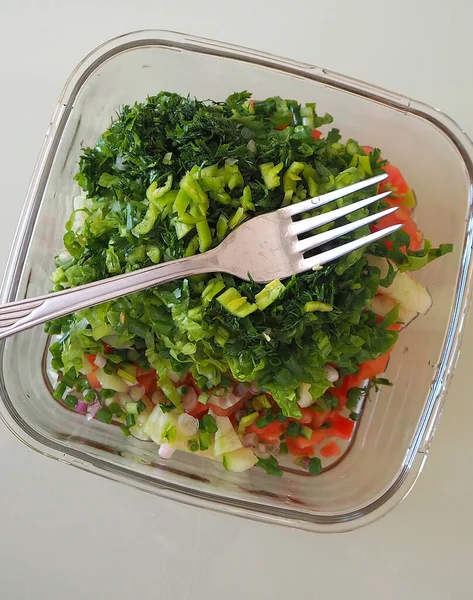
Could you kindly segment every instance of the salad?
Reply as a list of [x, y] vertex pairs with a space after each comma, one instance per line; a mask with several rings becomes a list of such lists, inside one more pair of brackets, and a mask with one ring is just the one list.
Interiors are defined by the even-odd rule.
[[[422, 235], [411, 215], [417, 200], [398, 169], [381, 157], [380, 150], [342, 139], [329, 114], [317, 115], [315, 103], [304, 104], [276, 97], [255, 101], [247, 91], [233, 94], [223, 102], [205, 101], [164, 92], [132, 106], [124, 106], [94, 147], [83, 149], [76, 178], [82, 192], [66, 225], [63, 250], [55, 257], [54, 292], [211, 249], [247, 218], [345, 186], [385, 171], [389, 176], [376, 190], [376, 185], [339, 200], [338, 207], [389, 189], [393, 194], [345, 219], [354, 220], [392, 204], [400, 209], [381, 220], [372, 230], [401, 222], [404, 227], [392, 235], [314, 271], [264, 285], [240, 280], [223, 273], [190, 277], [89, 308], [46, 324], [46, 331], [51, 337], [51, 365], [58, 375], [53, 398], [77, 413], [121, 428], [123, 435], [156, 442], [160, 458], [170, 458], [176, 449], [220, 462], [227, 470], [241, 472], [256, 466], [275, 476], [283, 475], [282, 461], [316, 474], [342, 454], [343, 441], [351, 439], [363, 398], [371, 386], [391, 385], [382, 375], [401, 328], [431, 307], [430, 295], [411, 273], [453, 249], [449, 243], [435, 248]], [[338, 244], [367, 234], [367, 226], [345, 236]], [[333, 203], [318, 210], [326, 212], [338, 204]]]

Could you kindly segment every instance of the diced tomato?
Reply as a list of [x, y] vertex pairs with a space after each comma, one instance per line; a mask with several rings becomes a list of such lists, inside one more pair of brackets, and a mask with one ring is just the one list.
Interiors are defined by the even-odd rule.
[[90, 373], [87, 375], [87, 379], [89, 384], [92, 389], [100, 390], [102, 387], [97, 378], [95, 374], [96, 373]]
[[[377, 231], [381, 229], [392, 225], [401, 224], [403, 225], [403, 231], [409, 235], [410, 239], [409, 249], [413, 251], [418, 251], [422, 246], [422, 234], [418, 228], [411, 214], [411, 210], [404, 206], [399, 206], [399, 203], [395, 199], [388, 196], [382, 200], [391, 206], [398, 206], [398, 210], [392, 214], [382, 218], [381, 220], [371, 227], [371, 231]], [[386, 242], [388, 246], [392, 244], [390, 242]]]
[[367, 361], [361, 364], [359, 369], [358, 376], [361, 381], [365, 379], [371, 379], [379, 375], [385, 371], [390, 357], [390, 351], [380, 357], [369, 361]]
[[399, 196], [403, 197], [409, 190], [409, 187], [406, 182], [399, 169], [390, 163], [388, 162], [382, 169], [388, 174], [388, 178], [380, 183], [380, 192], [387, 190], [392, 190], [392, 196]]
[[92, 367], [93, 371], [95, 371], [99, 368], [98, 367], [95, 363], [96, 358], [96, 354], [85, 354], [84, 357], [89, 363]]
[[283, 430], [283, 422], [275, 421], [261, 428], [257, 427], [256, 423], [251, 424], [246, 430], [249, 433], [255, 433], [258, 437], [261, 442], [269, 444], [273, 444], [278, 442]]
[[314, 429], [316, 429], [320, 428], [322, 424], [326, 421], [330, 414], [330, 410], [321, 411], [310, 409], [312, 414], [312, 425]]
[[153, 386], [157, 380], [157, 375], [155, 370], [151, 370], [137, 375], [136, 380], [145, 388], [145, 392], [148, 394]]
[[330, 429], [317, 429], [312, 432], [312, 434], [309, 440], [299, 435], [297, 438], [286, 438], [288, 449], [290, 453], [300, 456], [313, 456], [315, 446], [322, 443], [330, 435]]
[[314, 446], [309, 446], [301, 447], [298, 442], [300, 437], [296, 439], [287, 438], [286, 443], [287, 441], [288, 452], [293, 455], [300, 456], [313, 456], [315, 452]]
[[322, 135], [322, 132], [316, 129], [312, 129], [314, 130], [311, 130], [311, 134], [314, 140], [318, 140]]
[[104, 348], [104, 354], [111, 353], [113, 352], [113, 347], [108, 344], [104, 342], [103, 344]]
[[316, 412], [312, 408], [308, 407], [302, 408], [300, 408], [302, 415], [303, 416], [299, 419], [288, 419], [290, 420], [298, 422], [304, 425], [306, 425], [312, 423], [313, 417], [313, 413]]
[[331, 441], [321, 448], [320, 452], [323, 457], [327, 458], [331, 457], [338, 456], [342, 453], [341, 452], [340, 448], [336, 442], [332, 441]]
[[243, 404], [243, 400], [241, 400], [234, 405], [226, 409], [224, 409], [209, 402], [206, 404], [207, 408], [211, 408], [214, 414], [218, 416], [222, 416], [229, 417], [234, 414], [240, 409]]
[[355, 423], [350, 419], [346, 418], [339, 414], [330, 417], [328, 421], [332, 424], [331, 428], [327, 430], [329, 433], [330, 437], [338, 437], [344, 439], [350, 439], [353, 432]]

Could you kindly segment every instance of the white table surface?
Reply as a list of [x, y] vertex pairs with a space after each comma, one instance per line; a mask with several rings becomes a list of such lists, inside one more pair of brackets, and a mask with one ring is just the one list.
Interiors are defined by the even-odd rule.
[[[390, 514], [374, 524], [349, 534], [319, 535], [254, 523], [172, 503], [41, 457], [19, 442], [0, 423], [0, 597], [5, 600], [133, 598], [184, 599], [290, 598], [421, 599], [461, 600], [473, 598], [471, 578], [473, 427], [469, 365], [473, 356], [473, 330], [470, 324], [457, 371], [426, 468], [409, 497]], [[62, 86], [72, 69], [87, 52], [106, 39], [128, 31], [147, 28], [173, 29], [257, 48], [319, 65], [405, 93], [444, 109], [473, 136], [471, 56], [473, 4], [460, 0], [451, 0], [435, 10], [429, 0], [366, 1], [340, 0], [334, 1], [300, 0], [296, 3], [239, 0], [231, 3], [201, 0], [120, 2], [116, 1], [3, 0], [0, 4], [0, 95], [2, 143], [0, 147], [0, 269], [4, 266], [39, 147]]]

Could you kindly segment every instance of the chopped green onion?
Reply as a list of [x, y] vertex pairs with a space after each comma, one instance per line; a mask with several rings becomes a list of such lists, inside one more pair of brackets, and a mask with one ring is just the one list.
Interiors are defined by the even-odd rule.
[[118, 416], [120, 416], [122, 412], [121, 408], [116, 402], [112, 402], [114, 403], [109, 404], [107, 408], [108, 408], [109, 412]]
[[78, 402], [78, 400], [75, 396], [71, 395], [68, 395], [62, 400], [66, 407], [73, 409], [77, 406]]
[[120, 428], [124, 435], [127, 437], [131, 435], [129, 428], [124, 425], [123, 424]]
[[51, 365], [53, 369], [58, 370], [62, 369], [64, 365], [62, 359], [59, 357], [53, 357], [51, 361]]
[[102, 389], [100, 392], [100, 396], [102, 400], [105, 400], [114, 396], [116, 392], [114, 391], [116, 390], [108, 389]]
[[211, 445], [211, 439], [210, 435], [211, 434], [206, 431], [200, 431], [199, 434], [199, 440], [200, 450], [203, 451], [207, 450]]
[[90, 404], [94, 402], [96, 399], [96, 394], [94, 390], [90, 389], [85, 393], [83, 397], [86, 402]]
[[98, 420], [107, 424], [110, 424], [112, 419], [112, 415], [108, 409], [102, 408], [97, 412], [96, 417]]
[[189, 439], [187, 444], [190, 452], [195, 452], [199, 450], [199, 443], [194, 439]]
[[205, 414], [202, 418], [200, 422], [203, 429], [209, 433], [216, 433], [218, 429], [216, 422], [213, 416], [209, 414]]
[[125, 423], [128, 428], [130, 428], [134, 426], [136, 422], [135, 420], [135, 416], [133, 414], [129, 414], [126, 416]]
[[115, 373], [115, 369], [116, 369], [115, 365], [107, 361], [108, 362], [104, 365], [103, 370], [106, 374], [111, 375]]
[[146, 411], [146, 406], [144, 402], [141, 401], [143, 400], [140, 400], [136, 403], [137, 409], [138, 414], [141, 414], [145, 409]]
[[72, 368], [63, 375], [62, 382], [68, 387], [72, 388], [77, 378], [76, 374], [75, 369]]
[[53, 397], [57, 400], [61, 400], [67, 388], [67, 387], [63, 381], [59, 382], [55, 389], [53, 393]]
[[313, 431], [311, 428], [304, 426], [302, 426], [300, 430], [300, 436], [310, 441]]
[[311, 457], [308, 464], [308, 469], [309, 473], [313, 475], [317, 475], [321, 473], [322, 471], [322, 466], [320, 458], [316, 457]]
[[300, 435], [301, 431], [301, 427], [300, 423], [299, 423], [292, 421], [288, 424], [286, 431], [286, 437], [293, 439], [295, 439]]

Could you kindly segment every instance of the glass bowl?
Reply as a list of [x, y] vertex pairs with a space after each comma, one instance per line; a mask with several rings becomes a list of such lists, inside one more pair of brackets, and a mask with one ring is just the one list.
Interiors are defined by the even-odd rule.
[[416, 218], [426, 237], [435, 243], [453, 242], [455, 251], [426, 267], [417, 276], [429, 289], [434, 301], [432, 309], [401, 332], [386, 374], [394, 383], [366, 401], [354, 438], [342, 459], [315, 478], [299, 472], [287, 472], [282, 479], [267, 476], [260, 468], [239, 474], [225, 472], [220, 465], [178, 451], [170, 462], [159, 458], [155, 444], [124, 437], [120, 430], [95, 420], [90, 422], [58, 405], [52, 398], [47, 371], [47, 338], [41, 327], [20, 334], [0, 344], [0, 412], [5, 423], [21, 441], [45, 455], [89, 471], [168, 498], [245, 517], [316, 531], [332, 532], [352, 529], [380, 517], [408, 493], [424, 465], [457, 358], [470, 293], [472, 230], [472, 145], [466, 134], [448, 116], [424, 104], [320, 68], [241, 48], [177, 33], [155, 30], [127, 34], [103, 44], [83, 60], [67, 82], [50, 124], [34, 173], [3, 283], [1, 300], [5, 302], [46, 293], [49, 289], [54, 253], [61, 248], [64, 227], [79, 189], [73, 179], [82, 145], [93, 145], [119, 107], [164, 90], [220, 100], [236, 90], [250, 89], [256, 97], [279, 95], [304, 102], [317, 101], [319, 114], [331, 113], [343, 135], [382, 149], [383, 155], [400, 168], [418, 196]]

